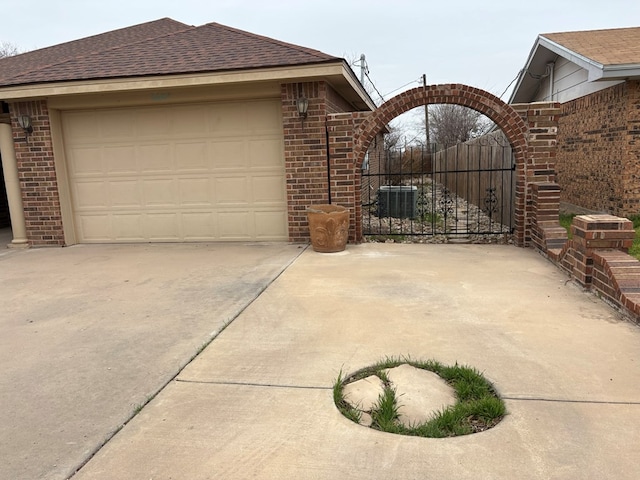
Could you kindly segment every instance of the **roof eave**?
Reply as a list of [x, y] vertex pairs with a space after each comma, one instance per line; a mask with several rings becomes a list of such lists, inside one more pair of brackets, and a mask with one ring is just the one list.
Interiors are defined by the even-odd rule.
[[520, 73], [516, 86], [512, 92], [509, 103], [529, 102], [530, 98], [523, 98], [521, 91], [523, 86], [527, 81], [526, 73], [536, 57], [543, 54], [543, 49], [556, 55], [562, 57], [584, 69], [588, 72], [588, 81], [591, 82], [601, 80], [613, 80], [622, 78], [626, 78], [638, 68], [638, 64], [633, 68], [627, 70], [625, 75], [619, 65], [606, 66], [596, 61], [567, 48], [541, 35], [539, 35], [530, 53], [524, 68]]
[[373, 111], [377, 108], [375, 102], [374, 102], [349, 65], [346, 59], [342, 59], [343, 73], [345, 78], [353, 90], [359, 96], [359, 105], [353, 104], [354, 106], [358, 106], [362, 110], [369, 110]]
[[285, 82], [318, 79], [326, 79], [336, 86], [337, 90], [355, 107], [365, 110], [376, 108], [358, 81], [345, 68], [343, 59], [336, 58], [335, 61], [284, 67], [272, 67], [227, 71], [147, 76], [65, 81], [0, 87], [0, 100], [18, 100], [53, 97], [65, 95], [128, 92], [144, 90], [215, 85], [244, 84], [252, 82]]
[[522, 86], [525, 82], [527, 78], [526, 73], [529, 69], [534, 58], [537, 52], [540, 42], [540, 36], [538, 36], [531, 50], [523, 68], [519, 72], [515, 86], [511, 93], [510, 97], [507, 103], [512, 104], [521, 102], [522, 100], [518, 98], [518, 94]]
[[604, 81], [609, 80], [624, 80], [632, 78], [635, 79], [640, 78], [640, 64], [634, 64], [604, 65], [600, 76], [594, 79], [594, 81], [600, 80]]

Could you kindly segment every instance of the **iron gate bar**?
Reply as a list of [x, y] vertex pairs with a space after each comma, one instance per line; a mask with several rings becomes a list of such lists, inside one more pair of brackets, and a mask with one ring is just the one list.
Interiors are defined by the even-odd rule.
[[[483, 145], [471, 145], [474, 150], [478, 150], [476, 164], [471, 164], [470, 145], [461, 144], [445, 149], [436, 150], [432, 144], [428, 149], [415, 147], [386, 151], [383, 159], [375, 158], [379, 164], [373, 166], [369, 156], [369, 170], [362, 172], [362, 185], [366, 192], [362, 191], [363, 235], [404, 236], [432, 236], [439, 235], [454, 236], [510, 234], [514, 232], [513, 210], [515, 164], [510, 146], [492, 143]], [[398, 203], [415, 202], [415, 211], [411, 207], [413, 218], [393, 217], [390, 208], [385, 216], [380, 204], [380, 187], [399, 185]], [[415, 198], [410, 188], [408, 195], [403, 195], [403, 186], [416, 187]], [[489, 152], [487, 159], [481, 149]], [[483, 163], [488, 164], [486, 168], [482, 168]]]

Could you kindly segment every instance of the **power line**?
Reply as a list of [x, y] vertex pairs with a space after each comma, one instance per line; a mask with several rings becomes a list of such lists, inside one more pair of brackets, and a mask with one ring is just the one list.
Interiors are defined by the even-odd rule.
[[423, 80], [420, 78], [419, 79], [413, 80], [404, 85], [401, 86], [385, 94], [385, 96], [391, 95], [391, 94], [396, 92], [414, 83], [419, 83]]
[[517, 80], [522, 73], [524, 69], [521, 69], [515, 77], [509, 84], [505, 89], [501, 95], [498, 97], [501, 99], [514, 82]]
[[384, 102], [385, 100], [384, 96], [383, 96], [377, 88], [369, 75], [368, 70], [368, 69], [364, 71], [364, 74], [371, 84], [373, 88], [376, 92], [382, 101]]

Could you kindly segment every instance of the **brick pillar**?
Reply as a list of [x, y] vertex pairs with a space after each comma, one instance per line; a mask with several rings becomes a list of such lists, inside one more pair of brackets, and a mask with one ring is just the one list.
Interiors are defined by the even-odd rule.
[[[294, 242], [309, 242], [307, 210], [311, 204], [328, 204], [328, 180], [325, 121], [326, 117], [326, 85], [322, 82], [282, 84], [281, 94], [284, 136], [284, 149], [288, 211], [289, 241]], [[309, 101], [307, 118], [302, 119], [298, 113], [295, 101], [303, 94]]]
[[593, 277], [594, 251], [601, 250], [620, 250], [626, 253], [633, 243], [635, 236], [632, 222], [627, 219], [605, 214], [599, 215], [584, 215], [575, 217], [572, 224], [571, 229], [573, 236], [570, 247], [561, 263], [578, 281], [584, 288], [591, 288]]
[[[61, 246], [65, 244], [57, 177], [55, 165], [48, 107], [46, 100], [10, 104], [10, 108], [16, 159], [24, 209], [28, 244], [39, 246], [52, 245]], [[18, 116], [27, 114], [32, 118], [33, 133], [29, 135], [29, 142], [25, 142], [25, 134], [18, 122]]]
[[549, 254], [553, 259], [557, 255], [567, 241], [567, 232], [559, 223], [559, 208], [560, 188], [556, 183], [550, 182], [541, 182], [531, 184], [532, 200], [531, 223], [531, 237], [533, 246], [543, 252]]
[[327, 125], [329, 136], [329, 153], [331, 200], [333, 204], [345, 206], [351, 213], [349, 236], [350, 243], [362, 241], [361, 179], [361, 165], [357, 165], [354, 150], [354, 131], [370, 112], [351, 112], [329, 115], [327, 119]]
[[[527, 136], [528, 144], [527, 157], [524, 168], [525, 212], [525, 245], [529, 245], [533, 242], [532, 220], [535, 216], [533, 210], [532, 185], [536, 183], [550, 184], [556, 182], [555, 165], [557, 146], [557, 136], [559, 116], [561, 111], [559, 103], [551, 102], [537, 102], [529, 104], [517, 104], [511, 105], [526, 123], [528, 128]], [[549, 201], [544, 205], [549, 209]]]

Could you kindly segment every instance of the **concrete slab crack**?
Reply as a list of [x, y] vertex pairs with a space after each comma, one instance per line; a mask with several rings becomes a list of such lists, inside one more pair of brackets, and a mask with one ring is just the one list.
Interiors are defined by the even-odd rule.
[[539, 397], [519, 397], [501, 396], [502, 400], [525, 401], [539, 401], [543, 402], [564, 403], [598, 404], [619, 405], [636, 405], [640, 406], [640, 401], [617, 401], [595, 400], [588, 400], [566, 399], [558, 399]]
[[275, 388], [300, 389], [315, 390], [332, 390], [332, 387], [295, 385], [262, 383], [248, 382], [213, 381], [202, 381], [190, 380], [176, 379], [176, 382], [183, 383], [200, 384], [238, 386], [247, 386], [254, 387]]

